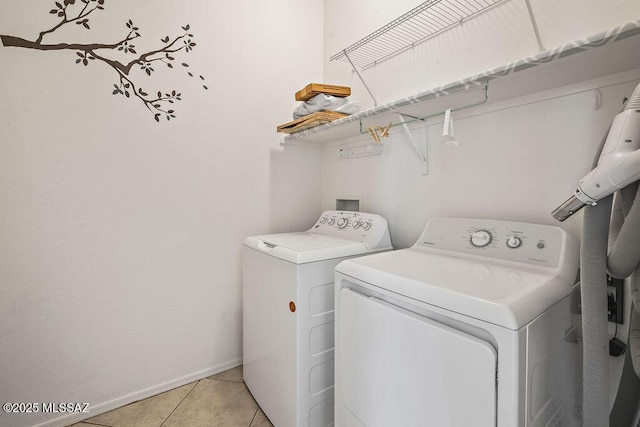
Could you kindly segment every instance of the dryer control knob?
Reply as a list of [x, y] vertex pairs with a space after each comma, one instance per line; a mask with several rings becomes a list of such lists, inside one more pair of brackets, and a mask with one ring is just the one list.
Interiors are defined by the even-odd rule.
[[485, 247], [491, 242], [492, 238], [491, 234], [485, 230], [477, 230], [471, 234], [470, 243], [475, 247]]
[[335, 218], [330, 218], [327, 220], [327, 224], [329, 225], [333, 225], [335, 222]]
[[348, 224], [348, 219], [344, 218], [339, 218], [337, 222], [337, 227], [341, 229], [345, 228]]
[[366, 231], [367, 231], [372, 227], [372, 223], [371, 222], [367, 222], [362, 224], [362, 228]]
[[352, 227], [355, 229], [356, 229], [360, 228], [362, 224], [360, 220], [356, 220], [352, 223]]
[[325, 224], [323, 223], [327, 222], [327, 218], [323, 216], [323, 218], [322, 216], [319, 221], [321, 224]]
[[521, 246], [522, 242], [522, 241], [519, 237], [513, 236], [508, 236], [506, 242], [507, 247], [512, 248], [517, 248]]

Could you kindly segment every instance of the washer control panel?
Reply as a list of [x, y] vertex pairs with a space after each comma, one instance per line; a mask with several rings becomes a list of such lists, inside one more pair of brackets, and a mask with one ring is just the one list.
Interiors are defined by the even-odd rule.
[[388, 244], [390, 245], [390, 240], [388, 236], [388, 227], [386, 219], [381, 216], [373, 214], [361, 212], [343, 211], [324, 211], [316, 223], [309, 231], [312, 232], [330, 235], [360, 241], [369, 247], [377, 246], [380, 242], [389, 240]]
[[428, 223], [415, 246], [458, 252], [462, 254], [476, 255], [549, 267], [556, 267], [560, 264], [562, 255], [566, 245], [567, 235], [565, 231], [558, 227], [508, 221], [442, 218], [435, 218]]

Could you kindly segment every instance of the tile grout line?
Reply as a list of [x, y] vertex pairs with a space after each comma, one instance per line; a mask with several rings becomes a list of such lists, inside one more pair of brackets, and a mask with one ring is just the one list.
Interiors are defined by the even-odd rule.
[[80, 421], [79, 423], [89, 424], [92, 425], [104, 427], [114, 427], [105, 424], [101, 424], [93, 422], [88, 421], [84, 420], [86, 421]]
[[253, 422], [255, 419], [259, 410], [260, 410], [260, 406], [258, 404], [255, 412], [254, 415], [251, 420], [248, 427], [251, 427], [253, 423]]
[[162, 427], [165, 423], [175, 411], [183, 402], [190, 394], [195, 388], [199, 383], [202, 380], [198, 380], [185, 396], [174, 408], [171, 412], [163, 421], [159, 426], [160, 427]]

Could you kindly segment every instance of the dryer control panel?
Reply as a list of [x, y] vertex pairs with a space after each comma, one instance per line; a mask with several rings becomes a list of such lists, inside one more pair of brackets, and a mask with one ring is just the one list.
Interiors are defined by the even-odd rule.
[[428, 223], [415, 246], [493, 258], [554, 268], [559, 266], [567, 249], [577, 250], [577, 244], [573, 245], [573, 239], [562, 229], [558, 227], [507, 221], [472, 219], [442, 218], [435, 218]]
[[316, 223], [308, 232], [312, 232], [345, 238], [363, 242], [370, 249], [376, 249], [384, 247], [391, 247], [388, 227], [386, 219], [381, 216], [374, 214], [360, 212], [344, 211], [324, 211]]

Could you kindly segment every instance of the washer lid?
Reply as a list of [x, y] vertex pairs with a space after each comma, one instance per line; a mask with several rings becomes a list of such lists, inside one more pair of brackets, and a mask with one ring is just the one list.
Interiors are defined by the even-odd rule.
[[336, 268], [337, 272], [404, 296], [451, 311], [515, 330], [521, 328], [572, 291], [573, 278], [563, 277], [557, 269], [542, 268], [514, 262], [486, 259], [480, 257], [468, 258], [417, 247], [343, 261]]
[[244, 240], [245, 245], [269, 255], [294, 263], [300, 264], [357, 255], [373, 252], [361, 242], [328, 235], [308, 232], [300, 232], [264, 235], [248, 237]]

